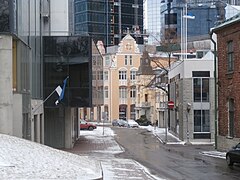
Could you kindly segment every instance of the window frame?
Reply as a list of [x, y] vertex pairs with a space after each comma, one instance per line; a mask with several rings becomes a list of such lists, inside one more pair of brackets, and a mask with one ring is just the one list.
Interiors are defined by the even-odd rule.
[[231, 40], [227, 42], [227, 71], [229, 72], [233, 72], [234, 70], [234, 54], [233, 45], [233, 41]]
[[127, 80], [127, 71], [125, 70], [119, 70], [119, 80]]

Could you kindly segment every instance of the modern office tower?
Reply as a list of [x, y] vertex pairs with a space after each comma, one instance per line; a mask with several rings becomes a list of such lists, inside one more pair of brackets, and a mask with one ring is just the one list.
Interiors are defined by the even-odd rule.
[[143, 0], [101, 0], [97, 1], [91, 0], [74, 0], [74, 26], [75, 34], [86, 34], [92, 36], [95, 42], [99, 40], [103, 41], [105, 46], [117, 45], [126, 33], [128, 28], [130, 30], [132, 35], [134, 36], [138, 43], [143, 44], [143, 39], [141, 35], [143, 32]]
[[[177, 24], [175, 24], [177, 36], [180, 37], [181, 35], [181, 31], [183, 31], [185, 27], [186, 29], [187, 27], [187, 35], [189, 39], [189, 40], [200, 39], [204, 38], [209, 37], [208, 33], [209, 35], [210, 28], [214, 27], [217, 23], [225, 20], [226, 18], [226, 9], [227, 5], [240, 5], [240, 1], [238, 0], [183, 0], [172, 0], [171, 5], [171, 9], [170, 13], [174, 16], [176, 16], [176, 20]], [[195, 17], [191, 19], [187, 18], [187, 24], [183, 24], [186, 23], [186, 19], [183, 15], [190, 15]], [[169, 26], [165, 24], [165, 27]]]
[[149, 44], [153, 44], [158, 45], [160, 44], [162, 34], [161, 33], [161, 16], [162, 18], [161, 11], [161, 7], [163, 4], [163, 2], [159, 0], [146, 0], [144, 4], [144, 29], [146, 29], [146, 33], [148, 34], [147, 42], [145, 43]]
[[[183, 32], [187, 27], [187, 32], [189, 40], [197, 38], [198, 39], [205, 38], [210, 35], [208, 35], [210, 28], [214, 27], [216, 23], [224, 20], [232, 14], [230, 13], [237, 11], [238, 8], [233, 7], [225, 8], [229, 5], [240, 5], [240, 0], [178, 0], [146, 0], [144, 3], [144, 29], [146, 29], [146, 33], [148, 36], [148, 44], [159, 44], [166, 36], [170, 31], [172, 38], [180, 39]], [[184, 13], [194, 15], [195, 19], [188, 19], [186, 24], [186, 19], [183, 19]], [[187, 13], [186, 10], [186, 5], [187, 7]], [[230, 9], [229, 11], [226, 9]]]

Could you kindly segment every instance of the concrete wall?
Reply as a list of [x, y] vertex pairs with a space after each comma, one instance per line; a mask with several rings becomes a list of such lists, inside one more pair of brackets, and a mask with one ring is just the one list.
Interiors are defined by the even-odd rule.
[[51, 0], [50, 3], [50, 26], [51, 35], [54, 36], [60, 36], [69, 35], [69, 21], [68, 16], [69, 18], [68, 9], [68, 0]]
[[[215, 97], [214, 93], [213, 62], [212, 56], [210, 53], [209, 60], [204, 59], [190, 59], [183, 61], [175, 63], [171, 68], [169, 75], [170, 80], [179, 74], [180, 74], [179, 87], [179, 104], [175, 104], [178, 106], [179, 124], [179, 131], [178, 135], [181, 140], [187, 140], [187, 128], [189, 131], [189, 135], [190, 141], [201, 141], [214, 142], [215, 126], [214, 121], [215, 123], [215, 112], [214, 101]], [[193, 102], [193, 84], [192, 71], [210, 71], [209, 94], [209, 102], [204, 102], [200, 103], [196, 102]], [[194, 127], [194, 109], [205, 109], [210, 111], [210, 127], [211, 139], [193, 139]], [[170, 128], [177, 134], [176, 123], [176, 116], [171, 112]], [[191, 110], [187, 114], [187, 103], [191, 103]], [[172, 91], [176, 91], [173, 87]], [[173, 96], [171, 93], [171, 99]], [[173, 85], [170, 86], [175, 87]]]
[[72, 148], [75, 142], [74, 139], [74, 109], [72, 108], [67, 108], [66, 106], [65, 111], [65, 148]]
[[13, 103], [12, 82], [12, 37], [10, 36], [4, 35], [0, 35], [0, 70], [1, 74], [0, 79], [0, 133], [2, 133], [6, 134], [13, 135]]
[[31, 138], [32, 138], [31, 140], [39, 143], [44, 144], [44, 116], [43, 105], [43, 101], [41, 100], [32, 100], [31, 104], [32, 108], [31, 126], [31, 134], [32, 134]]
[[14, 100], [13, 107], [13, 135], [17, 137], [21, 138], [23, 137], [22, 128], [23, 124], [22, 119], [22, 95], [20, 94], [14, 94], [13, 97], [13, 102]]

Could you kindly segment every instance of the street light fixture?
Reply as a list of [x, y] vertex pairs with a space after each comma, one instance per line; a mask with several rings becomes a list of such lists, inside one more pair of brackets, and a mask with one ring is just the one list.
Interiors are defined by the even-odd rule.
[[189, 103], [187, 103], [186, 111], [187, 113], [186, 112], [187, 126], [187, 134], [186, 132], [187, 140], [186, 145], [187, 145], [191, 144], [189, 140], [189, 120], [188, 122], [189, 117], [189, 113], [191, 109], [191, 104]]

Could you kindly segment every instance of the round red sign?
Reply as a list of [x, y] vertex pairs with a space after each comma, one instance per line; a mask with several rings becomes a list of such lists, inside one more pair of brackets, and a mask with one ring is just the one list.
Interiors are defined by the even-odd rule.
[[173, 109], [174, 107], [174, 102], [172, 101], [168, 101], [168, 107], [169, 109]]

